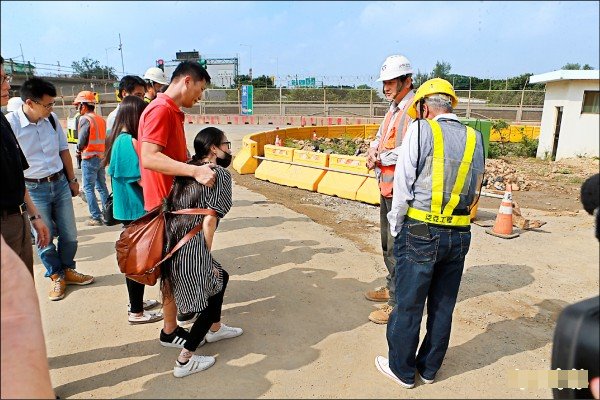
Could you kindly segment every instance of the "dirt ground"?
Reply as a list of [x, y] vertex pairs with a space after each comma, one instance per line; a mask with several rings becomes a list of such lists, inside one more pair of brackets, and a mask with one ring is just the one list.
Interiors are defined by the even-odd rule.
[[[88, 208], [79, 197], [74, 199], [79, 241], [76, 269], [97, 277], [92, 285], [81, 287], [68, 286], [65, 299], [54, 303], [47, 299], [48, 281], [36, 255], [35, 275], [53, 387], [61, 398], [498, 398], [552, 398], [550, 389], [520, 390], [507, 383], [508, 372], [516, 369], [549, 370], [556, 317], [565, 306], [598, 294], [600, 261], [592, 217], [580, 210], [575, 181], [568, 187], [570, 192], [542, 186], [540, 197], [530, 192], [513, 193], [525, 215], [548, 222], [542, 228], [523, 232], [519, 238], [506, 240], [487, 235], [484, 228], [473, 224], [471, 249], [468, 253], [454, 317], [449, 350], [433, 385], [418, 384], [413, 390], [403, 390], [380, 374], [374, 366], [374, 357], [387, 354], [386, 326], [371, 323], [366, 317], [378, 305], [364, 299], [364, 292], [385, 283], [385, 270], [379, 245], [379, 207], [260, 181], [249, 175], [240, 176], [234, 172], [234, 204], [215, 234], [214, 255], [231, 274], [222, 315], [223, 322], [245, 329], [240, 338], [204, 345], [197, 353], [217, 356], [217, 363], [208, 370], [179, 380], [171, 375], [178, 350], [160, 346], [157, 339], [162, 324], [127, 325], [125, 280], [115, 263], [114, 246], [121, 227], [87, 227]], [[477, 214], [482, 220], [494, 218], [501, 200], [484, 198]], [[236, 152], [241, 146], [241, 136], [258, 128], [224, 126]], [[157, 286], [146, 288], [145, 298], [160, 298]], [[198, 126], [186, 127], [189, 149]], [[549, 183], [564, 186], [560, 177], [548, 177]]]
[[[355, 242], [364, 251], [379, 252], [379, 244], [365, 240], [364, 227], [379, 233], [379, 207], [375, 206], [272, 183], [256, 179], [253, 175], [240, 175], [233, 171], [234, 179], [236, 183], [265, 196], [271, 201], [285, 206], [307, 216], [317, 223], [328, 226], [338, 234]], [[599, 164], [598, 159], [586, 158], [568, 159], [554, 162], [532, 158], [504, 157], [504, 161], [527, 179], [534, 188], [526, 191], [513, 191], [513, 198], [521, 208], [539, 210], [542, 216], [554, 216], [573, 215], [581, 210], [580, 193], [581, 185], [586, 178], [598, 172]], [[499, 207], [499, 199], [482, 196], [478, 207], [493, 209]]]

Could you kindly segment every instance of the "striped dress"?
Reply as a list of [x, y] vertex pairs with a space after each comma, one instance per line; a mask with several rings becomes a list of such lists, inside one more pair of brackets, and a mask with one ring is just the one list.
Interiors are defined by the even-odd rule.
[[[205, 243], [203, 230], [176, 252], [172, 258], [164, 263], [162, 268], [172, 268], [173, 293], [179, 313], [200, 312], [206, 308], [208, 298], [218, 293], [222, 288], [222, 267], [212, 256]], [[232, 182], [230, 172], [221, 167], [214, 168], [216, 179], [214, 186], [210, 188], [197, 182], [193, 178], [181, 177], [175, 178], [170, 196], [170, 201], [173, 210], [188, 208], [208, 208], [216, 211], [220, 219], [230, 210], [232, 203]], [[166, 214], [166, 249], [172, 248], [181, 238], [198, 224], [202, 223], [204, 215], [178, 215]], [[213, 272], [213, 266], [219, 271], [219, 278]]]

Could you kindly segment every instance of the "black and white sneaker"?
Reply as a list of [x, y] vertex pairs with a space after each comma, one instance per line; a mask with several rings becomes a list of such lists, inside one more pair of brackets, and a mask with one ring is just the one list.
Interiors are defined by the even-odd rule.
[[179, 378], [187, 376], [207, 369], [212, 366], [215, 362], [215, 358], [211, 356], [207, 356], [193, 355], [189, 361], [186, 364], [182, 364], [177, 360], [173, 372], [174, 376]]
[[196, 321], [199, 316], [199, 313], [193, 312], [189, 312], [191, 313], [178, 313], [177, 316], [177, 323], [180, 327], [183, 326], [192, 324]]
[[189, 334], [189, 332], [183, 328], [178, 326], [175, 331], [170, 334], [165, 334], [161, 328], [160, 337], [160, 344], [165, 347], [183, 348], [185, 344]]

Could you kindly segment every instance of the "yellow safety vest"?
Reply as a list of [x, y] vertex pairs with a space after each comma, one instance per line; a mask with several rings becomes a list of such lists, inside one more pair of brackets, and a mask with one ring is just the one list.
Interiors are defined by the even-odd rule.
[[79, 120], [80, 114], [76, 113], [74, 117], [70, 118], [67, 119], [67, 142], [76, 144], [78, 143], [78, 139], [77, 128]]
[[460, 194], [462, 191], [471, 166], [476, 145], [476, 136], [475, 131], [472, 127], [467, 127], [466, 145], [451, 194], [450, 199], [443, 209], [442, 208], [444, 189], [444, 140], [442, 130], [440, 125], [437, 121], [431, 120], [427, 120], [431, 127], [433, 139], [433, 150], [432, 171], [431, 175], [432, 183], [431, 211], [420, 210], [412, 207], [408, 207], [407, 216], [420, 221], [439, 225], [460, 227], [461, 226], [470, 226], [470, 215], [453, 215], [454, 210], [460, 200]]

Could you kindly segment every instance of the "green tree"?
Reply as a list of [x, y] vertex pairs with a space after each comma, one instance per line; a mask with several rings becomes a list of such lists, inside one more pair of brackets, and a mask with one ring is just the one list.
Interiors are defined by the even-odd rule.
[[422, 73], [420, 70], [417, 70], [417, 73], [413, 75], [413, 83], [415, 87], [418, 87], [423, 83], [429, 79], [429, 76], [427, 72]]
[[435, 67], [434, 67], [430, 77], [433, 78], [440, 78], [447, 79], [447, 78], [450, 73], [451, 67], [450, 63], [449, 63], [442, 61], [437, 61]]
[[95, 77], [97, 79], [108, 79], [112, 80], [118, 78], [113, 67], [101, 66], [99, 61], [84, 56], [80, 62], [72, 62], [72, 67], [76, 74], [81, 77], [90, 79]]
[[237, 75], [239, 76], [235, 77], [234, 82], [236, 86], [244, 85], [248, 85], [251, 84], [250, 78], [249, 75]]
[[274, 87], [274, 82], [273, 84], [272, 78], [265, 75], [262, 75], [252, 80], [252, 85], [253, 85], [258, 88], [258, 87], [262, 88], [269, 87]]
[[587, 63], [582, 66], [578, 63], [567, 63], [561, 68], [564, 70], [592, 70], [593, 68], [591, 65], [587, 64]]

